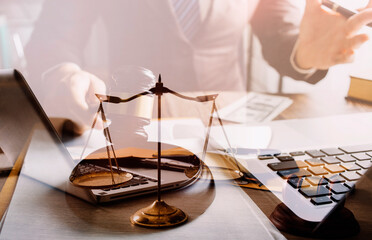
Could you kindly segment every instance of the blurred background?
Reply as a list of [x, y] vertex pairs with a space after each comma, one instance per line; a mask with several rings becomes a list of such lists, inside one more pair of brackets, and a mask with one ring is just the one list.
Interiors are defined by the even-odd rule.
[[[302, 93], [310, 91], [341, 91], [346, 93], [349, 85], [348, 75], [361, 61], [357, 59], [363, 59], [364, 63], [368, 60], [368, 56], [372, 51], [372, 43], [368, 43], [359, 50], [356, 55], [356, 63], [337, 66], [331, 69], [326, 80], [320, 82], [314, 86], [303, 82], [295, 81], [287, 77], [282, 78], [278, 73], [267, 64], [261, 55], [260, 45], [257, 39], [251, 34], [249, 24], [242, 38], [241, 49], [241, 62], [243, 71], [246, 81], [245, 85], [247, 90], [262, 92], [276, 93], [280, 92], [285, 93]], [[35, 22], [40, 14], [44, 0], [1, 0], [0, 9], [0, 68], [15, 68], [19, 69], [27, 76], [27, 60], [24, 55], [23, 49], [28, 42], [33, 31]], [[89, 42], [84, 49], [84, 55], [86, 66], [98, 72], [108, 64], [105, 45], [106, 38], [104, 25], [98, 20], [93, 27]], [[367, 3], [367, 0], [338, 0], [337, 2], [354, 9], [358, 9]], [[304, 8], [305, 2], [296, 0], [295, 3]], [[372, 32], [368, 28], [362, 31]]]

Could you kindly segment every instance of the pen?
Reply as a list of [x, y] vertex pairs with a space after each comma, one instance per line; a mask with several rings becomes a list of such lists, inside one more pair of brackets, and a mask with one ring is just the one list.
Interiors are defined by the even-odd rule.
[[[348, 18], [358, 13], [358, 12], [347, 9], [332, 1], [328, 0], [322, 0], [322, 5], [325, 6], [330, 9], [334, 11], [339, 13], [345, 17]], [[372, 28], [372, 23], [370, 23], [366, 25]]]

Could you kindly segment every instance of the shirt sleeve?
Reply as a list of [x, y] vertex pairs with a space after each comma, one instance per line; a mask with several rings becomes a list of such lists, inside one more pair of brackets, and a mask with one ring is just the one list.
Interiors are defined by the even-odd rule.
[[305, 81], [309, 83], [314, 84], [318, 82], [326, 76], [328, 70], [312, 70], [308, 71], [297, 67], [294, 58], [295, 44], [297, 40], [302, 16], [302, 12], [298, 5], [294, 0], [261, 0], [251, 21], [253, 33], [257, 36], [262, 46], [262, 53], [266, 61], [277, 70], [279, 74], [293, 78], [293, 79]]

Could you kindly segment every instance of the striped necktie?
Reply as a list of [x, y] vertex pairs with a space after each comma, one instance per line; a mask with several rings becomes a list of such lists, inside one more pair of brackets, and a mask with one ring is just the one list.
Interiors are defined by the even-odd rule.
[[172, 0], [172, 4], [176, 14], [178, 21], [179, 25], [181, 28], [184, 34], [188, 40], [192, 40], [199, 28], [201, 23], [200, 14], [199, 4], [198, 0]]

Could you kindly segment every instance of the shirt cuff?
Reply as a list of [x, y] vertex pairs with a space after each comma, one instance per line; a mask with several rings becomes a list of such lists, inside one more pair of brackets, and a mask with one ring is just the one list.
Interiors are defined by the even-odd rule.
[[298, 66], [295, 59], [295, 55], [297, 50], [298, 44], [298, 40], [297, 40], [291, 53], [290, 58], [290, 62], [292, 66], [298, 73], [303, 74], [305, 75], [305, 79], [307, 79], [313, 75], [316, 71], [316, 68], [304, 69]]

